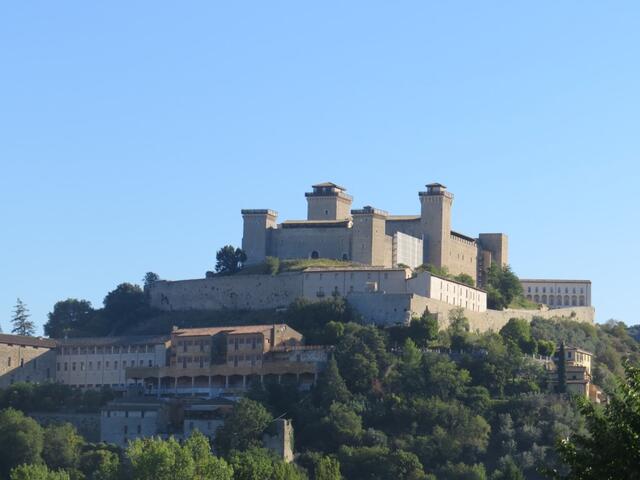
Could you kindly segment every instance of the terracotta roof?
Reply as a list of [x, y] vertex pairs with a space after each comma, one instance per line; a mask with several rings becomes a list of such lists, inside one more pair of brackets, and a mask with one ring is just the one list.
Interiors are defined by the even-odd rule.
[[[270, 331], [274, 325], [272, 324], [267, 324], [263, 325], [231, 326], [214, 327], [178, 329], [171, 332], [174, 336], [212, 336], [220, 333], [239, 334], [249, 334], [262, 333], [266, 331]], [[283, 328], [288, 329], [289, 327], [285, 324], [275, 324], [276, 328]]]
[[25, 346], [30, 346], [48, 348], [56, 348], [56, 341], [52, 339], [40, 337], [35, 337], [18, 335], [4, 334], [0, 334], [0, 344], [9, 344]]

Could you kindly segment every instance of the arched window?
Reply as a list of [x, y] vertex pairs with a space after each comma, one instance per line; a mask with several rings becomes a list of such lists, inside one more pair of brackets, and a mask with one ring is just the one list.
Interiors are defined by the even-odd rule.
[[314, 259], [318, 259], [319, 257], [319, 253], [315, 250], [311, 252], [311, 258]]
[[581, 306], [585, 306], [585, 298], [582, 294], [579, 298], [579, 305]]
[[570, 304], [570, 297], [567, 295], [565, 295], [564, 298], [564, 305], [569, 306]]
[[534, 295], [534, 302], [539, 303], [540, 300], [539, 295]]
[[550, 306], [554, 306], [555, 301], [555, 297], [552, 295], [550, 295], [549, 298], [549, 304]]
[[547, 303], [547, 295], [542, 295], [541, 300], [542, 303], [545, 304]]
[[556, 300], [556, 304], [557, 306], [561, 306], [562, 304], [562, 297], [561, 295], [557, 295]]
[[578, 296], [574, 295], [573, 294], [572, 299], [571, 305], [573, 306], [577, 306], [577, 297]]
[[530, 295], [528, 295], [526, 296], [527, 300], [532, 300], [532, 296]]

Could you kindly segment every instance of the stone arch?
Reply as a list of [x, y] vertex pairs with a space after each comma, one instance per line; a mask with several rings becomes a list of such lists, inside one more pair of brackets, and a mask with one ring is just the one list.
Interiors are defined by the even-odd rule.
[[562, 304], [562, 297], [561, 295], [557, 295], [556, 300], [556, 304], [557, 306], [561, 306]]
[[577, 300], [577, 296], [575, 295], [573, 295], [571, 299], [571, 305], [573, 306], [577, 306], [578, 301]]
[[555, 299], [554, 295], [550, 295], [549, 298], [549, 306], [554, 306], [555, 300]]
[[564, 298], [564, 305], [569, 306], [570, 304], [570, 297], [567, 295], [565, 295]]
[[541, 303], [546, 304], [547, 304], [547, 295], [545, 294], [543, 295], [542, 295], [541, 299]]

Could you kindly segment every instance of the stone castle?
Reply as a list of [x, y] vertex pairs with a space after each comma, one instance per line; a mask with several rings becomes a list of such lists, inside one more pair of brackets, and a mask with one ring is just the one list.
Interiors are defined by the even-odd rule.
[[491, 263], [506, 265], [508, 261], [508, 239], [504, 233], [482, 233], [475, 238], [451, 230], [451, 211], [454, 196], [443, 185], [436, 183], [426, 185], [427, 190], [418, 193], [422, 211], [417, 215], [390, 215], [385, 211], [369, 206], [351, 210], [353, 200], [344, 187], [328, 182], [312, 185], [312, 192], [305, 193], [308, 204], [307, 220], [288, 220], [278, 224], [276, 211], [268, 209], [242, 209], [244, 224], [242, 247], [247, 255], [247, 265], [261, 263], [269, 256], [285, 259], [314, 258], [326, 258], [351, 261], [360, 264], [387, 268], [401, 266], [416, 267], [422, 264], [430, 264], [439, 268], [446, 267], [451, 275], [467, 274], [480, 286], [484, 285], [486, 272]]

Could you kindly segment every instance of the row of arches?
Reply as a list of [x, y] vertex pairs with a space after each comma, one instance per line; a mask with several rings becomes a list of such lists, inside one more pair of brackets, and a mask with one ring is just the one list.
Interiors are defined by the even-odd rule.
[[535, 294], [537, 295], [527, 295], [526, 297], [527, 299], [536, 303], [541, 303], [550, 306], [586, 306], [586, 300], [584, 295], [563, 295], [547, 295], [545, 294], [541, 295]]

